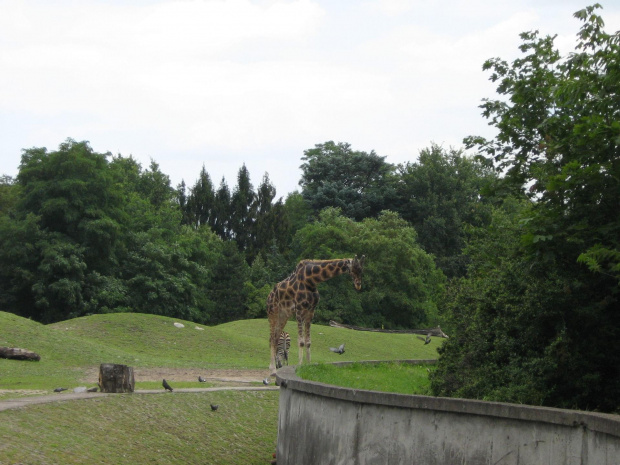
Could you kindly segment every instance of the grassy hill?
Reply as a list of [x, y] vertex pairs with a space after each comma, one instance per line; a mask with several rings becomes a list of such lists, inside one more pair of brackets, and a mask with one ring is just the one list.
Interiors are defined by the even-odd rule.
[[[220, 391], [201, 393], [165, 393], [154, 395], [118, 395], [36, 405], [13, 410], [0, 411], [0, 465], [34, 464], [39, 465], [125, 464], [208, 464], [219, 465], [236, 464], [261, 465], [268, 464], [276, 447], [279, 392], [275, 391]], [[211, 412], [210, 403], [219, 404], [218, 412]]]
[[[268, 463], [275, 448], [279, 392], [275, 391], [250, 392], [232, 391], [181, 393], [175, 392], [156, 395], [125, 395], [37, 405], [0, 413], [0, 463], [75, 464], [87, 463], [208, 463], [219, 464], [238, 463], [257, 464]], [[84, 381], [85, 374], [102, 363], [120, 363], [142, 368], [257, 369], [269, 373], [268, 320], [246, 320], [210, 327], [164, 317], [140, 314], [118, 314], [96, 315], [45, 325], [0, 311], [0, 345], [30, 349], [41, 355], [40, 363], [0, 359], [0, 400], [3, 396], [2, 390], [40, 390], [48, 392], [58, 386], [95, 385]], [[435, 339], [426, 346], [413, 335], [361, 332], [315, 325], [312, 329], [312, 353], [314, 362], [405, 359], [404, 358], [433, 359], [442, 340]], [[296, 364], [296, 324], [290, 321], [287, 328], [292, 338], [291, 361]], [[345, 342], [346, 353], [340, 356], [328, 350]], [[209, 403], [219, 403], [220, 410], [211, 412]], [[174, 327], [175, 322], [184, 324], [183, 328]], [[338, 382], [345, 376], [341, 373], [336, 376]], [[318, 365], [319, 371], [330, 367]], [[407, 373], [409, 385], [413, 375]], [[392, 378], [383, 373], [380, 378]], [[357, 380], [359, 372], [351, 375]]]
[[[0, 312], [0, 346], [18, 347], [34, 351], [41, 355], [41, 362], [26, 362], [0, 359], [0, 389], [47, 389], [64, 384], [73, 385], [83, 381], [86, 371], [97, 367], [102, 363], [118, 363], [138, 367], [154, 367], [212, 369], [264, 369], [267, 376], [269, 363], [268, 324], [267, 319], [241, 320], [212, 327], [197, 325], [191, 322], [153, 315], [127, 313], [95, 315], [45, 325], [4, 312]], [[407, 359], [405, 358], [428, 359], [437, 358], [436, 350], [442, 340], [436, 339], [427, 346], [412, 335], [361, 332], [325, 326], [312, 325], [312, 362]], [[287, 329], [292, 337], [291, 362], [297, 362], [297, 330], [295, 322], [288, 322]], [[329, 351], [329, 346], [334, 347], [346, 342], [346, 353], [340, 356]], [[184, 324], [183, 328], [175, 327], [174, 322]]]

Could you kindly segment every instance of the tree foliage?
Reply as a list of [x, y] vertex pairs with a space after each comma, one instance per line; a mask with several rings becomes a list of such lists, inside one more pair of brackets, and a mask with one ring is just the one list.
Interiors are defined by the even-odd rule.
[[357, 294], [348, 278], [338, 278], [321, 284], [321, 302], [317, 308], [315, 316], [316, 321], [325, 322], [332, 320], [374, 327], [399, 327], [410, 328], [428, 324], [437, 324], [437, 304], [443, 291], [444, 279], [443, 273], [436, 268], [432, 258], [420, 248], [416, 241], [416, 231], [394, 213], [387, 211], [375, 218], [368, 218], [358, 223], [346, 217], [337, 209], [328, 208], [321, 212], [319, 220], [305, 226], [295, 234], [293, 250], [298, 259], [323, 259], [352, 257], [356, 255], [366, 255], [362, 291]]
[[86, 314], [114, 311], [131, 311], [163, 314], [208, 322], [207, 310], [211, 308], [204, 291], [209, 282], [208, 265], [216, 261], [219, 240], [214, 237], [207, 240], [202, 232], [181, 228], [181, 213], [173, 200], [174, 196], [169, 180], [154, 161], [146, 171], [132, 158], [115, 157], [94, 152], [86, 142], [77, 142], [69, 139], [52, 152], [39, 148], [24, 150], [17, 182], [20, 194], [9, 214], [0, 216], [0, 305], [22, 315], [46, 322], [55, 321]]
[[436, 145], [421, 150], [417, 162], [409, 162], [399, 166], [399, 181], [397, 191], [398, 205], [397, 210], [405, 220], [409, 221], [418, 233], [418, 240], [425, 251], [434, 255], [438, 265], [448, 277], [463, 276], [466, 271], [466, 257], [461, 253], [465, 243], [467, 227], [485, 225], [489, 219], [489, 206], [486, 195], [482, 195], [484, 188], [496, 178], [494, 172], [475, 159], [464, 156], [461, 151], [452, 149], [447, 151]]
[[[536, 32], [523, 33], [521, 49], [525, 56], [510, 65], [501, 59], [488, 60], [484, 67], [493, 71], [491, 80], [498, 83], [498, 93], [510, 97], [506, 100], [486, 100], [483, 106], [484, 114], [501, 132], [491, 141], [472, 136], [466, 141], [471, 145], [477, 145], [498, 170], [506, 171], [506, 182], [518, 188], [527, 187], [529, 196], [535, 200], [535, 207], [524, 238], [533, 250], [548, 258], [565, 256], [572, 264], [577, 257], [594, 271], [611, 275], [619, 282], [618, 264], [620, 221], [617, 212], [620, 196], [620, 86], [620, 34], [609, 35], [603, 31], [603, 19], [594, 13], [599, 4], [574, 13], [584, 24], [578, 34], [578, 43], [574, 53], [563, 59], [554, 47], [553, 37], [539, 38]], [[567, 255], [566, 243], [572, 244]]]
[[301, 177], [302, 194], [316, 213], [327, 207], [340, 208], [344, 215], [359, 221], [365, 218], [377, 216], [381, 211], [390, 207], [394, 192], [392, 174], [395, 167], [385, 161], [385, 157], [378, 156], [373, 150], [369, 153], [352, 150], [350, 144], [328, 141], [304, 152]]
[[0, 178], [0, 215], [10, 214], [9, 213], [13, 208], [19, 196], [19, 192], [18, 187], [15, 183], [12, 177], [3, 174]]
[[512, 216], [496, 212], [493, 226], [481, 233], [468, 249], [473, 262], [468, 276], [452, 289], [449, 306], [453, 313], [454, 335], [442, 352], [439, 369], [433, 384], [436, 393], [568, 407], [608, 410], [618, 409], [613, 400], [620, 394], [620, 321], [617, 264], [620, 192], [618, 68], [620, 36], [606, 34], [594, 5], [574, 14], [585, 23], [579, 33], [576, 52], [563, 59], [553, 47], [553, 37], [539, 38], [535, 32], [521, 34], [523, 57], [510, 64], [496, 58], [485, 63], [504, 98], [483, 102], [484, 113], [499, 130], [493, 141], [471, 136], [466, 142], [478, 146], [486, 161], [505, 175], [501, 183], [514, 192], [524, 192], [531, 198], [528, 205]]

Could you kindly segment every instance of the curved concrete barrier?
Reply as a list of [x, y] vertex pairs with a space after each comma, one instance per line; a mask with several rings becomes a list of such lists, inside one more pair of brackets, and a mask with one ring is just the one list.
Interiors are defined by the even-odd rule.
[[413, 395], [406, 395], [344, 388], [300, 379], [295, 374], [295, 367], [286, 367], [278, 371], [277, 380], [280, 385], [277, 455], [278, 465], [288, 464], [303, 465], [353, 464], [488, 465], [493, 464], [620, 465], [620, 416], [504, 403]]

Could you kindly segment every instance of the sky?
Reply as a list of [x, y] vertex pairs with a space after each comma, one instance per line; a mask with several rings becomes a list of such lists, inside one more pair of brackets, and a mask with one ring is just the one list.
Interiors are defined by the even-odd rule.
[[[217, 189], [223, 177], [232, 191], [240, 168], [245, 164], [257, 189], [266, 173], [280, 197], [299, 189], [304, 151], [327, 141], [349, 143], [352, 150], [376, 153], [392, 164], [415, 162], [420, 151], [434, 143], [446, 148], [463, 148], [462, 138], [471, 135], [494, 136], [494, 131], [480, 113], [482, 98], [496, 98], [495, 87], [482, 67], [484, 61], [497, 56], [510, 62], [519, 56], [520, 32], [538, 30], [542, 36], [557, 34], [556, 45], [564, 55], [574, 50], [580, 23], [572, 14], [594, 1], [550, 0], [127, 0], [0, 0], [0, 174], [17, 175], [23, 149], [42, 146], [53, 152], [68, 138], [89, 142], [95, 152], [134, 157], [146, 170], [153, 159], [175, 187], [183, 180], [191, 188], [204, 165]], [[600, 0], [606, 32], [620, 31], [620, 1]]]

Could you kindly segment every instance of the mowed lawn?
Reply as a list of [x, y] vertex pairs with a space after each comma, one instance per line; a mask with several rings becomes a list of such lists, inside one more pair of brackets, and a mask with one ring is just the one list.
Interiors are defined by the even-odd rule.
[[[263, 370], [266, 377], [269, 373], [268, 323], [266, 319], [242, 320], [211, 327], [161, 316], [128, 313], [96, 315], [45, 325], [4, 312], [0, 312], [0, 346], [18, 347], [34, 351], [41, 355], [41, 362], [22, 362], [0, 359], [0, 400], [2, 396], [1, 390], [38, 390], [49, 391], [59, 386], [72, 387], [80, 385], [95, 386], [98, 367], [102, 363], [117, 363], [139, 368], [190, 368], [203, 370], [234, 369]], [[312, 325], [312, 361], [318, 363], [342, 361], [421, 359], [436, 359], [441, 339], [434, 339], [431, 344], [425, 345], [413, 335], [366, 332], [316, 325]], [[292, 342], [290, 360], [295, 365], [298, 359], [296, 322], [288, 322], [286, 329], [291, 335]], [[342, 356], [331, 352], [328, 347], [336, 347], [346, 342], [346, 351]], [[176, 327], [174, 323], [184, 324], [183, 328]]]
[[[226, 391], [191, 393], [166, 392], [159, 394], [126, 394], [36, 405], [0, 412], [0, 464], [74, 464], [89, 463], [112, 464], [126, 463], [179, 464], [207, 463], [214, 464], [265, 464], [271, 460], [277, 437], [278, 391]], [[55, 387], [96, 386], [96, 370], [101, 363], [117, 363], [146, 368], [217, 370], [221, 369], [262, 370], [268, 376], [269, 352], [267, 319], [245, 320], [209, 327], [166, 317], [137, 314], [94, 315], [49, 325], [44, 325], [0, 311], [0, 346], [18, 347], [35, 351], [42, 357], [40, 363], [0, 359], [0, 399], [36, 393], [50, 393]], [[319, 367], [334, 361], [421, 359], [436, 359], [440, 338], [426, 346], [413, 335], [361, 332], [325, 326], [312, 325], [312, 357]], [[362, 378], [366, 385], [356, 387], [382, 389], [376, 379], [392, 375], [359, 374], [359, 364], [329, 374], [323, 381], [340, 383]], [[417, 367], [415, 373], [394, 366], [396, 377], [402, 377], [408, 390], [413, 375], [424, 378], [427, 368]], [[291, 322], [286, 326], [292, 337], [291, 364], [297, 363], [297, 333], [295, 323]], [[328, 349], [346, 342], [346, 351], [342, 356]], [[214, 413], [210, 407], [211, 403], [220, 405]], [[182, 329], [173, 323], [183, 323]]]
[[373, 364], [356, 363], [340, 366], [329, 364], [313, 364], [300, 366], [297, 370], [296, 374], [303, 379], [350, 388], [405, 394], [413, 394], [430, 395], [430, 387], [429, 374], [435, 367], [431, 364], [413, 364], [393, 362], [385, 362]]
[[[277, 429], [278, 391], [218, 391], [201, 393], [123, 394], [113, 396], [40, 404], [12, 410], [0, 411], [0, 464], [80, 465], [85, 464], [268, 464], [276, 447]], [[210, 402], [219, 405], [218, 411], [211, 411]]]

